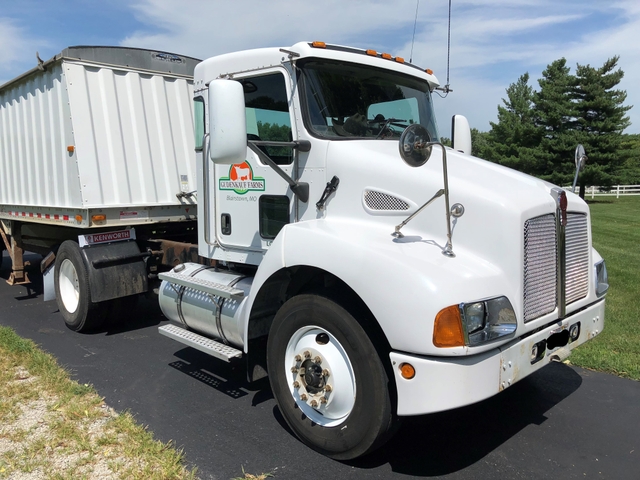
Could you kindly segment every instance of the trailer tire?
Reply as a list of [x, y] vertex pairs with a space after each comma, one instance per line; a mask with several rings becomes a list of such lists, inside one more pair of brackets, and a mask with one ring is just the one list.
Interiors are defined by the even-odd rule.
[[83, 260], [78, 244], [72, 241], [66, 241], [61, 244], [56, 256], [54, 284], [57, 303], [67, 327], [74, 331], [83, 332], [98, 328], [104, 321], [109, 309], [105, 308], [98, 308], [98, 304], [92, 302], [87, 268]]
[[395, 420], [389, 390], [389, 381], [379, 354], [361, 324], [343, 307], [331, 300], [320, 295], [302, 294], [288, 300], [277, 313], [270, 330], [267, 347], [267, 364], [272, 390], [284, 419], [298, 438], [315, 450], [336, 460], [349, 460], [370, 452], [381, 446], [391, 434]]

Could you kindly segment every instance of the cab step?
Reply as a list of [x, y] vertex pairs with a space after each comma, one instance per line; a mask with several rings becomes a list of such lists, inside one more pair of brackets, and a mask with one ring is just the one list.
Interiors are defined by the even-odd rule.
[[242, 351], [230, 346], [221, 343], [175, 325], [167, 324], [158, 328], [159, 333], [172, 339], [222, 360], [229, 362], [234, 358], [239, 358], [243, 355]]
[[159, 274], [159, 278], [172, 284], [189, 288], [220, 297], [231, 299], [238, 300], [244, 297], [244, 291], [236, 288], [230, 287], [226, 285], [197, 278], [173, 272], [165, 272]]

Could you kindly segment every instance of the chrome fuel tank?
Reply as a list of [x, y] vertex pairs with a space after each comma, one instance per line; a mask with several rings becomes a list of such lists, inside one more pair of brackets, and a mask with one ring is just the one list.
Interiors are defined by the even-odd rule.
[[216, 271], [215, 267], [211, 267], [193, 263], [185, 263], [174, 268], [172, 272], [195, 279], [220, 284], [242, 290], [246, 295], [239, 300], [225, 298], [209, 294], [197, 289], [195, 281], [193, 288], [176, 285], [163, 280], [159, 292], [159, 304], [163, 313], [168, 319], [191, 329], [199, 333], [239, 348], [244, 348], [243, 336], [244, 326], [241, 313], [249, 294], [253, 278], [227, 271]]

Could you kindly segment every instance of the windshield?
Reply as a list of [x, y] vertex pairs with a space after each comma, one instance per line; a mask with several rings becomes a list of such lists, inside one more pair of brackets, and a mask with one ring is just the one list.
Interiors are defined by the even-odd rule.
[[299, 63], [302, 81], [303, 103], [305, 107], [305, 124], [312, 134], [321, 137], [335, 139], [397, 139], [408, 125], [418, 123], [425, 127], [434, 141], [439, 139], [430, 93], [429, 84], [425, 81], [391, 71], [355, 64], [314, 59]]

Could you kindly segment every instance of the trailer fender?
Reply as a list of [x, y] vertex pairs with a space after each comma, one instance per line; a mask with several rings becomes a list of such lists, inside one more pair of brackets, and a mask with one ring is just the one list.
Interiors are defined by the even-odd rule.
[[142, 258], [147, 254], [141, 253], [137, 244], [131, 241], [85, 247], [80, 250], [88, 270], [91, 298], [94, 303], [146, 292], [148, 289], [148, 278], [145, 263]]

